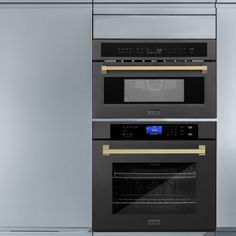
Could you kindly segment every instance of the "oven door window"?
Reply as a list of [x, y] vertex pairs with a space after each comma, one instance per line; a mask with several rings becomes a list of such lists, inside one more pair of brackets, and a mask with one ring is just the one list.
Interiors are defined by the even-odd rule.
[[185, 80], [181, 79], [176, 80], [172, 79], [165, 80], [157, 79], [144, 80], [140, 79], [138, 80], [128, 79], [124, 81], [124, 102], [179, 102], [184, 102], [184, 81]]
[[104, 100], [105, 104], [113, 104], [136, 103], [181, 103], [196, 104], [200, 104], [204, 103], [204, 77], [195, 77], [173, 78], [128, 78], [108, 77], [104, 77]]
[[112, 182], [113, 186], [112, 201], [112, 214], [139, 215], [157, 215], [165, 214], [163, 215], [172, 214], [195, 214], [197, 202], [196, 197], [196, 163], [159, 163], [161, 164], [153, 163], [113, 163], [113, 178]]

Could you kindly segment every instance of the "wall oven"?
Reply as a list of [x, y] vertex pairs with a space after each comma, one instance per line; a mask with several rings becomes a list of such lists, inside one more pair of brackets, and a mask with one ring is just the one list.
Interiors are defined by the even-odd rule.
[[216, 189], [215, 185], [216, 165], [216, 122], [187, 122], [163, 123], [157, 122], [153, 123], [141, 122], [93, 122], [93, 231], [214, 231], [216, 226], [216, 202], [215, 195]]
[[216, 117], [216, 76], [215, 39], [210, 40], [93, 40], [93, 118], [212, 118]]

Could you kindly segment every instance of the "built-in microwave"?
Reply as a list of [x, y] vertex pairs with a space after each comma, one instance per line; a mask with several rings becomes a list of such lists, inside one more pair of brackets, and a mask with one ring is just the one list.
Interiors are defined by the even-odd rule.
[[216, 67], [215, 40], [184, 40], [93, 40], [93, 118], [216, 118]]

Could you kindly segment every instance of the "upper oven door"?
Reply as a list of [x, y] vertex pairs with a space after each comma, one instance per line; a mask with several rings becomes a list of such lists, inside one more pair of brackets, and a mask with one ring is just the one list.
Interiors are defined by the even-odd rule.
[[215, 40], [93, 40], [93, 118], [216, 118], [216, 79]]
[[93, 62], [93, 117], [96, 118], [214, 118], [216, 114], [215, 94], [216, 90], [215, 62], [181, 62], [181, 59], [177, 62], [139, 62], [135, 62]]
[[93, 230], [98, 231], [197, 231], [213, 231], [215, 227], [215, 141], [211, 140], [191, 141], [119, 141], [97, 140], [93, 142]]

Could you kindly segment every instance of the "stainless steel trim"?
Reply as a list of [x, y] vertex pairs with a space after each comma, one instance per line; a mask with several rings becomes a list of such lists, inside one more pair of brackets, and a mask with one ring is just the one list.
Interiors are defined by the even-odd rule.
[[119, 118], [121, 119], [113, 118], [115, 119], [109, 118], [104, 119], [94, 118], [91, 120], [94, 122], [131, 122], [129, 121], [134, 122], [217, 122], [218, 119], [216, 118], [208, 118], [210, 119], [204, 118], [191, 118], [177, 119], [175, 118], [161, 119], [155, 118], [157, 119], [152, 118], [154, 119], [147, 118], [149, 119], [137, 118], [139, 119], [129, 118]]
[[31, 232], [43, 233], [66, 232], [76, 232], [80, 233], [87, 232], [91, 232], [92, 230], [91, 228], [83, 227], [17, 227], [11, 226], [13, 227], [0, 227], [0, 232], [10, 232], [15, 233], [20, 232], [33, 233]]
[[199, 4], [199, 0], [195, 4], [181, 3], [177, 3], [165, 4], [166, 0], [161, 3], [156, 4], [156, 2], [153, 4], [149, 2], [148, 4], [143, 4], [145, 1], [141, 3], [141, 1], [139, 4], [137, 0], [133, 2], [135, 3], [130, 4], [126, 2], [123, 4], [116, 3], [110, 4], [94, 4], [94, 14], [97, 15], [101, 15], [99, 14], [106, 15], [116, 14], [129, 15], [142, 14], [173, 15], [183, 15], [187, 14], [196, 15], [215, 15], [216, 13], [215, 5], [212, 3]]

